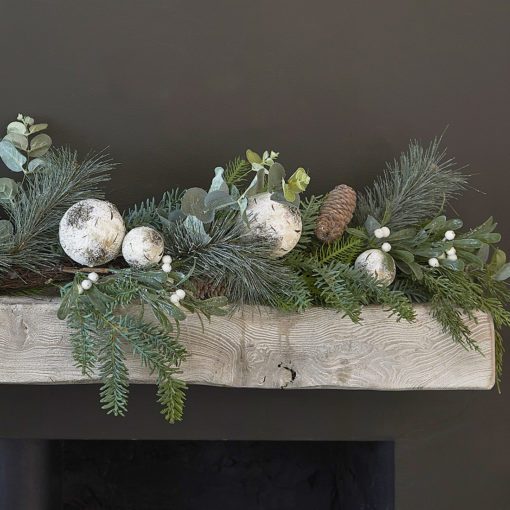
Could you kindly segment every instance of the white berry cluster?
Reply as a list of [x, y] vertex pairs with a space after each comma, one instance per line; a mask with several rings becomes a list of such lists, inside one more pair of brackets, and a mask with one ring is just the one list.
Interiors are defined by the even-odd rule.
[[[456, 249], [452, 246], [452, 247], [448, 249], [445, 253], [437, 258], [435, 257], [429, 259], [428, 262], [429, 266], [434, 267], [439, 267], [440, 264], [439, 259], [443, 259], [446, 258], [451, 261], [455, 261], [459, 258], [456, 253]], [[443, 241], [453, 241], [456, 235], [453, 230], [447, 230], [444, 235]]]
[[167, 255], [166, 255], [162, 257], [162, 264], [161, 269], [166, 273], [167, 273], [171, 272], [172, 268], [171, 264], [172, 260], [171, 256]]
[[80, 293], [81, 293], [85, 290], [87, 290], [91, 289], [92, 285], [98, 281], [99, 277], [98, 273], [94, 272], [90, 272], [92, 273], [89, 273], [87, 279], [83, 280], [80, 284], [79, 288], [78, 288]]
[[171, 303], [175, 305], [179, 305], [179, 302], [184, 298], [186, 294], [184, 290], [182, 289], [177, 289], [170, 297], [170, 299]]
[[[374, 230], [374, 236], [378, 239], [383, 239], [389, 237], [391, 233], [390, 229], [385, 226]], [[381, 246], [382, 251], [387, 252], [385, 253], [389, 252], [392, 248], [391, 244], [388, 242], [384, 242]]]

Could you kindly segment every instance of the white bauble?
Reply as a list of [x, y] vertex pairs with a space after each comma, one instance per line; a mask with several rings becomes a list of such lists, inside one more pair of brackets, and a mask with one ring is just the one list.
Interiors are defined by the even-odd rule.
[[80, 264], [91, 267], [102, 265], [116, 258], [120, 251], [125, 233], [125, 227], [123, 219], [116, 207], [109, 202], [95, 199], [87, 199], [78, 202], [69, 208], [60, 221], [59, 234], [60, 243], [64, 251], [71, 259]]
[[164, 241], [162, 235], [157, 231], [150, 227], [143, 226], [137, 227], [129, 231], [124, 238], [122, 245], [122, 254], [127, 263], [131, 266], [140, 268], [157, 264], [162, 258], [164, 250]]
[[396, 267], [394, 259], [390, 254], [378, 249], [369, 249], [359, 255], [355, 262], [355, 268], [365, 271], [377, 280], [381, 285], [386, 286], [390, 285], [394, 281], [396, 274]]
[[271, 193], [261, 193], [250, 198], [248, 203], [247, 214], [249, 221], [249, 228], [255, 238], [259, 238], [268, 239], [273, 242], [274, 247], [272, 253], [273, 257], [280, 257], [291, 251], [300, 240], [302, 229], [302, 222], [300, 213], [298, 208], [291, 205], [278, 202], [271, 199]]

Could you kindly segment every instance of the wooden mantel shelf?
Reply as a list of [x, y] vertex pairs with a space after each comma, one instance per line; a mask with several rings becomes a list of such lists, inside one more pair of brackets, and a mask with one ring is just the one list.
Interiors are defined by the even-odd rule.
[[[190, 384], [256, 388], [324, 388], [392, 390], [439, 389], [491, 389], [495, 381], [495, 352], [494, 329], [491, 317], [480, 313], [476, 322], [467, 321], [485, 356], [468, 351], [455, 344], [429, 315], [427, 305], [416, 305], [417, 321], [411, 324], [402, 321], [398, 323], [379, 307], [367, 307], [363, 314], [363, 324], [356, 325], [336, 312], [317, 308], [298, 315], [263, 309], [247, 308], [229, 318], [214, 318], [203, 330], [200, 321], [191, 315], [182, 323], [181, 338], [190, 354], [183, 367], [182, 378]], [[40, 298], [1, 297], [0, 302], [0, 383], [41, 384], [61, 384], [97, 382], [84, 376], [74, 367], [66, 324], [57, 319], [58, 298]], [[152, 383], [152, 379], [136, 360], [128, 359], [131, 378], [134, 383]]]

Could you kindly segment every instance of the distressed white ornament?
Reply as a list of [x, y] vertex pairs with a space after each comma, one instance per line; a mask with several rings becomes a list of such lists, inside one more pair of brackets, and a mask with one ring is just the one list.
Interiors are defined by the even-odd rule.
[[394, 260], [390, 254], [378, 249], [369, 249], [359, 255], [355, 262], [355, 268], [366, 272], [378, 281], [381, 285], [386, 286], [390, 285], [394, 281], [396, 274], [396, 265]]
[[150, 266], [159, 263], [163, 255], [164, 249], [164, 240], [161, 234], [156, 230], [150, 227], [143, 226], [134, 228], [127, 233], [122, 244], [122, 254], [127, 263], [132, 267], [139, 268]]
[[261, 193], [250, 198], [248, 204], [246, 212], [249, 220], [249, 225], [250, 233], [256, 238], [268, 239], [272, 242], [274, 247], [271, 254], [275, 257], [280, 257], [291, 251], [297, 244], [301, 236], [302, 228], [302, 222], [300, 213], [298, 208], [291, 205], [278, 202], [271, 199], [271, 193]]
[[434, 267], [439, 267], [440, 264], [438, 259], [434, 257], [433, 257], [428, 260], [428, 262], [429, 266]]
[[64, 252], [73, 260], [82, 265], [93, 267], [107, 263], [117, 257], [120, 251], [125, 233], [125, 227], [123, 219], [116, 207], [109, 202], [95, 199], [87, 199], [78, 202], [69, 208], [61, 219], [59, 229], [59, 239]]
[[444, 236], [446, 240], [447, 240], [451, 241], [455, 239], [456, 235], [454, 231], [453, 230], [450, 230], [446, 231]]
[[387, 242], [384, 242], [381, 247], [382, 251], [386, 252], [390, 252], [392, 248], [391, 244]]

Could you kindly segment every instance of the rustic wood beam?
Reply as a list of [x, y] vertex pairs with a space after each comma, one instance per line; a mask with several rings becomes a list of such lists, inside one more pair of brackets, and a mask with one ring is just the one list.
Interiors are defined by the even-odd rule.
[[[184, 364], [182, 378], [191, 384], [257, 388], [325, 388], [391, 390], [435, 389], [491, 389], [495, 380], [495, 346], [493, 322], [490, 316], [479, 312], [476, 322], [467, 320], [483, 354], [467, 351], [452, 341], [430, 315], [427, 305], [416, 305], [417, 319], [415, 323], [398, 322], [379, 306], [368, 306], [364, 311], [362, 324], [357, 325], [333, 311], [315, 308], [300, 314], [287, 314], [266, 308], [258, 309], [248, 307], [230, 317], [215, 318], [202, 329], [201, 321], [190, 315], [181, 327], [181, 339], [189, 351], [189, 358]], [[74, 367], [66, 323], [57, 319], [58, 298], [43, 298], [1, 297], [0, 302], [0, 383], [57, 384], [97, 382], [84, 376]], [[134, 383], [153, 383], [153, 379], [137, 361], [129, 358], [130, 377]]]

